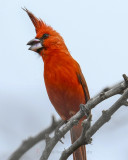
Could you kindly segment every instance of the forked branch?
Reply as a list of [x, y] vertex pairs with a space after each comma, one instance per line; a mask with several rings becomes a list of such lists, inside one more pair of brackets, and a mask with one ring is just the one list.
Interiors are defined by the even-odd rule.
[[[128, 84], [128, 77], [125, 75], [123, 75], [124, 81], [116, 85], [105, 91], [100, 93], [95, 97], [91, 99], [84, 105], [80, 105], [80, 111], [75, 114], [62, 128], [62, 129], [59, 130], [58, 135], [55, 134], [50, 140], [50, 143], [46, 144], [46, 146], [40, 159], [41, 160], [47, 160], [53, 149], [58, 142], [80, 119], [85, 115], [87, 116], [91, 109], [93, 109], [96, 105], [109, 98], [115, 95], [124, 93], [121, 97], [110, 109], [112, 114], [121, 106], [125, 104], [126, 103], [128, 96], [128, 89], [127, 91]], [[102, 112], [104, 113], [95, 124], [93, 127], [89, 128], [86, 133], [84, 139], [80, 140], [81, 138], [81, 137], [70, 147], [72, 147], [70, 151], [68, 147], [68, 154], [64, 151], [60, 160], [64, 160], [66, 159], [62, 157], [66, 154], [67, 154], [67, 157], [76, 150], [79, 146], [89, 142], [92, 136], [105, 122], [106, 121], [101, 121], [102, 118], [103, 120], [105, 116], [108, 112], [107, 110], [106, 112]], [[110, 118], [110, 111], [109, 113], [109, 119], [108, 117], [107, 122]], [[77, 145], [73, 145], [76, 143], [77, 143]], [[115, 110], [115, 106], [117, 107]], [[97, 126], [96, 128], [96, 124], [98, 124]], [[125, 90], [126, 90], [126, 92], [124, 92]], [[91, 130], [91, 134], [90, 132]], [[82, 140], [82, 144], [81, 142]], [[73, 147], [73, 151], [72, 149]], [[125, 100], [125, 103], [124, 102]], [[100, 121], [100, 124], [99, 122]], [[83, 136], [83, 133], [82, 134]]]
[[[29, 139], [24, 141], [20, 147], [10, 156], [9, 160], [19, 160], [21, 156], [37, 143], [42, 140], [45, 139], [46, 143], [46, 145], [41, 157], [40, 160], [48, 160], [49, 156], [54, 148], [55, 146], [68, 131], [75, 125], [76, 125], [81, 118], [86, 115], [87, 117], [89, 114], [91, 109], [92, 109], [97, 105], [103, 101], [109, 98], [118, 94], [122, 95], [121, 96], [108, 110], [104, 111], [102, 111], [102, 114], [100, 118], [91, 126], [91, 116], [90, 116], [86, 118], [88, 119], [83, 121], [83, 131], [81, 135], [76, 142], [75, 142], [68, 148], [63, 152], [60, 158], [60, 160], [66, 160], [76, 149], [82, 145], [91, 143], [91, 139], [94, 134], [107, 122], [110, 120], [112, 115], [123, 105], [128, 106], [128, 100], [127, 102], [128, 96], [128, 78], [125, 74], [123, 75], [124, 81], [117, 84], [112, 87], [109, 87], [105, 89], [96, 96], [95, 97], [90, 99], [85, 105], [80, 105], [80, 110], [65, 124], [59, 129], [58, 129], [58, 125], [62, 122], [61, 120], [57, 121], [55, 121], [54, 117], [51, 126], [37, 135], [37, 136], [29, 138]], [[57, 127], [57, 128], [53, 137], [49, 137], [49, 134], [54, 131], [56, 127]]]

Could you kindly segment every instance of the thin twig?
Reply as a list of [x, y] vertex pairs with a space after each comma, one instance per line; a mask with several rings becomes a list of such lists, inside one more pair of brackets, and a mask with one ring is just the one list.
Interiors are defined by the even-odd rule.
[[45, 139], [46, 135], [47, 134], [48, 134], [52, 133], [61, 122], [63, 120], [60, 120], [56, 121], [53, 115], [52, 120], [51, 126], [44, 130], [34, 137], [31, 137], [24, 141], [23, 142], [19, 148], [10, 156], [9, 160], [18, 160], [22, 157], [25, 152], [26, 152], [31, 148], [37, 143], [44, 139]]

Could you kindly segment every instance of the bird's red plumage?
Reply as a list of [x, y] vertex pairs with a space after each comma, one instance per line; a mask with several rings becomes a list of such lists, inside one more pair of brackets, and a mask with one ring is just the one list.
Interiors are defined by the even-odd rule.
[[45, 58], [44, 63], [44, 78], [47, 91], [50, 99], [52, 103], [56, 110], [62, 118], [62, 119], [67, 120], [79, 110], [79, 106], [82, 102], [84, 105], [85, 101], [85, 98], [83, 89], [77, 78], [78, 66], [77, 62], [68, 54], [65, 55], [65, 53], [56, 53], [52, 58], [47, 57], [47, 61]]
[[[48, 26], [41, 20], [36, 18], [32, 13], [27, 10], [26, 10], [35, 27], [37, 35], [36, 36], [37, 39], [39, 39], [46, 33], [50, 36], [42, 42], [45, 47], [40, 50], [39, 53], [42, 57], [44, 62], [44, 76], [45, 84], [49, 98], [56, 110], [63, 120], [67, 120], [76, 113], [79, 109], [79, 105], [81, 104], [85, 104], [88, 99], [90, 98], [86, 82], [80, 68], [79, 64], [73, 59], [68, 50], [65, 44], [63, 39], [60, 35], [59, 33], [58, 33], [49, 26]], [[72, 144], [80, 135], [82, 130], [81, 121], [80, 122], [77, 126], [74, 126], [71, 130]], [[86, 158], [86, 152], [84, 147], [82, 145], [74, 154], [74, 160], [85, 160]]]

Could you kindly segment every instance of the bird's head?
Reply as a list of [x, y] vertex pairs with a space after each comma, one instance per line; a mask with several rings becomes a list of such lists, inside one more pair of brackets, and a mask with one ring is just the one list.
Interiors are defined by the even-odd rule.
[[51, 53], [51, 54], [55, 53], [52, 51], [56, 51], [57, 52], [58, 50], [65, 49], [67, 50], [67, 48], [65, 44], [63, 39], [58, 32], [55, 31], [52, 27], [47, 25], [40, 19], [39, 19], [33, 15], [30, 11], [25, 8], [24, 10], [26, 11], [32, 22], [35, 27], [36, 33], [36, 37], [28, 42], [27, 45], [30, 45], [29, 51], [30, 50], [34, 51], [38, 53], [42, 56], [46, 55], [47, 53], [47, 55]]

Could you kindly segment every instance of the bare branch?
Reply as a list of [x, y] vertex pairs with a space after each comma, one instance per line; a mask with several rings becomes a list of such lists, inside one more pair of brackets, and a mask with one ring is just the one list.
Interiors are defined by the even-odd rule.
[[60, 160], [65, 160], [78, 148], [82, 145], [89, 144], [92, 136], [107, 122], [110, 120], [112, 115], [123, 105], [124, 105], [123, 101], [127, 100], [128, 96], [128, 89], [126, 89], [122, 96], [107, 110], [106, 111], [102, 111], [102, 115], [94, 124], [94, 125], [87, 130], [87, 126], [89, 123], [88, 119], [83, 122], [84, 123], [83, 127], [83, 131], [81, 135], [76, 142], [73, 143], [68, 149], [64, 150], [60, 158]]
[[128, 106], [128, 101], [126, 100], [121, 103], [125, 106]]
[[19, 148], [10, 156], [9, 160], [16, 160], [20, 159], [22, 155], [35, 145], [37, 143], [44, 139], [45, 139], [46, 135], [52, 133], [55, 129], [61, 122], [63, 120], [56, 121], [53, 115], [52, 120], [51, 126], [46, 129], [45, 130], [41, 132], [37, 135], [35, 137], [31, 137], [24, 141], [23, 142]]
[[125, 73], [124, 75], [123, 73], [123, 77], [126, 83], [128, 83], [128, 78]]
[[[125, 99], [124, 97], [127, 91], [128, 83], [128, 77], [125, 75], [123, 75], [124, 81], [113, 86], [103, 90], [103, 91], [93, 98], [88, 101], [86, 105], [80, 105], [80, 111], [75, 114], [61, 129], [59, 129], [60, 123], [61, 122], [61, 125], [65, 123], [65, 122], [60, 121], [55, 121], [54, 116], [53, 118], [51, 126], [37, 135], [37, 136], [29, 138], [29, 139], [24, 141], [18, 149], [10, 156], [9, 160], [17, 160], [27, 151], [37, 143], [42, 140], [45, 139], [46, 141], [46, 145], [40, 160], [47, 160], [52, 151], [55, 146], [59, 141], [62, 142], [61, 139], [72, 127], [78, 123], [81, 118], [85, 115], [89, 118], [83, 122], [83, 131], [81, 135], [77, 141], [73, 144], [64, 152], [63, 153], [60, 160], [64, 160], [63, 156], [67, 157], [71, 154], [80, 146], [86, 143], [91, 143], [91, 138], [93, 134], [95, 134], [100, 127], [110, 119], [111, 115], [117, 110], [117, 106], [119, 107], [123, 105], [128, 106], [128, 102], [126, 97]], [[102, 101], [111, 97], [118, 94], [122, 94], [123, 92], [123, 94], [119, 100], [108, 110], [103, 112], [102, 116], [96, 121], [94, 125], [90, 127], [90, 125], [91, 117], [88, 117], [91, 109], [92, 109], [98, 104], [102, 102]], [[51, 138], [49, 136], [50, 133], [54, 131], [55, 130], [55, 135]], [[110, 112], [109, 114], [110, 109], [112, 114], [110, 114]], [[55, 129], [55, 128], [57, 127], [56, 131]], [[113, 109], [116, 108], [116, 110]]]
[[[104, 100], [115, 95], [123, 93], [123, 92], [128, 86], [128, 80], [127, 82], [125, 78], [125, 81], [118, 84], [114, 86], [110, 89], [105, 92], [103, 92], [99, 94], [95, 97], [89, 100], [86, 105], [80, 105], [81, 110], [78, 112], [72, 117], [71, 118], [61, 130], [59, 130], [58, 135], [55, 134], [53, 138], [52, 137], [49, 144], [46, 144], [45, 150], [44, 150], [42, 155], [40, 159], [41, 160], [47, 160], [50, 154], [55, 146], [62, 137], [73, 127], [76, 123], [77, 122], [85, 115], [89, 115], [88, 114], [90, 111], [92, 109], [98, 104]], [[81, 142], [79, 140], [75, 143], [79, 143], [76, 145], [79, 146], [81, 145]]]

